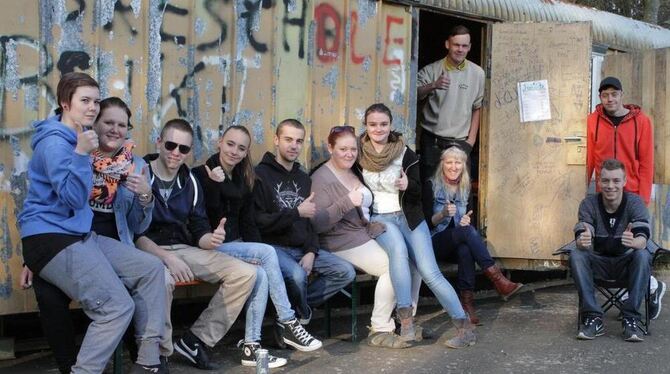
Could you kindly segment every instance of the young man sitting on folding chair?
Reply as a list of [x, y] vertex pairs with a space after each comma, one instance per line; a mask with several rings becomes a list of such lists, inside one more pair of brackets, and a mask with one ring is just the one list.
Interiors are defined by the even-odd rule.
[[579, 220], [575, 227], [576, 249], [570, 255], [570, 264], [573, 278], [579, 294], [581, 323], [577, 338], [589, 340], [604, 334], [603, 310], [596, 300], [594, 289], [594, 279], [617, 280], [626, 282], [629, 296], [621, 305], [623, 316], [623, 337], [625, 341], [638, 342], [643, 340], [643, 334], [638, 325], [641, 317], [639, 309], [648, 289], [652, 254], [645, 248], [650, 235], [649, 214], [644, 203], [640, 197], [632, 193], [624, 192], [623, 188], [626, 182], [626, 174], [622, 163], [613, 158], [602, 162], [600, 177], [598, 181], [601, 191], [596, 195], [589, 196], [581, 202], [578, 215]]

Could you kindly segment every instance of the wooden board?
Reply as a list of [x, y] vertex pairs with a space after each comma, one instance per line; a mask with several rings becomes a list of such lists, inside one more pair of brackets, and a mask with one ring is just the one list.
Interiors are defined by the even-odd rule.
[[[591, 38], [589, 25], [585, 23], [562, 24], [550, 23], [534, 23], [516, 24], [493, 24], [488, 119], [486, 130], [486, 142], [482, 181], [485, 185], [483, 220], [490, 252], [496, 257], [557, 260], [550, 253], [571, 239], [579, 203], [586, 193], [584, 165], [569, 165], [571, 144], [565, 142], [565, 137], [586, 136], [585, 121], [589, 108]], [[548, 79], [551, 108], [551, 120], [521, 123], [518, 109], [517, 82]]]
[[621, 80], [624, 93], [624, 102], [639, 105], [645, 113], [651, 118], [654, 129], [654, 148], [655, 152], [654, 183], [659, 184], [670, 184], [670, 92], [670, 48], [652, 50], [641, 53], [632, 53], [607, 55], [604, 60], [602, 68], [602, 77], [615, 76]]

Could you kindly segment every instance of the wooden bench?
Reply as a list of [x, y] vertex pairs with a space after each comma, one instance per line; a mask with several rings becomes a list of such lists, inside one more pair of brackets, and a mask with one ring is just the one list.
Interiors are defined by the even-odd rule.
[[[115, 350], [113, 356], [113, 374], [123, 374], [124, 370], [123, 369], [123, 341], [124, 340], [120, 341]], [[195, 278], [195, 280], [187, 282], [175, 282], [175, 288], [180, 287], [200, 285], [203, 282]]]

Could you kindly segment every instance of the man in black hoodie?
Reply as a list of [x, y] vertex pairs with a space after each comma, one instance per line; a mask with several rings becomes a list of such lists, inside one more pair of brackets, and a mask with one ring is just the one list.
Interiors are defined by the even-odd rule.
[[297, 119], [285, 119], [278, 125], [274, 141], [277, 151], [277, 155], [267, 152], [255, 170], [258, 178], [254, 186], [254, 193], [256, 220], [263, 241], [276, 247], [282, 273], [285, 280], [290, 301], [299, 315], [302, 324], [308, 324], [311, 318], [311, 307], [322, 303], [353, 281], [355, 274], [352, 265], [324, 249], [319, 249], [319, 242], [317, 234], [311, 226], [310, 219], [316, 212], [312, 194], [310, 194], [311, 180], [296, 161], [301, 151], [305, 136], [305, 128]]

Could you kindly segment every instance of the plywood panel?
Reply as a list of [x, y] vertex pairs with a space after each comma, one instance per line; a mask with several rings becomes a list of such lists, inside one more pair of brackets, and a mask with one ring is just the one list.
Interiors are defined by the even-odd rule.
[[[490, 100], [487, 135], [488, 147], [483, 170], [487, 170], [484, 220], [489, 248], [495, 257], [533, 259], [555, 259], [550, 253], [570, 239], [579, 203], [585, 194], [584, 165], [567, 165], [569, 145], [562, 139], [567, 136], [585, 136], [585, 119], [588, 113], [590, 81], [590, 49], [591, 43], [589, 25], [585, 23], [565, 24], [497, 24], [493, 26]], [[520, 123], [517, 96], [517, 82], [548, 79], [552, 120]]]

